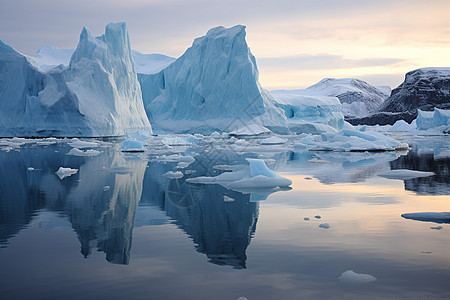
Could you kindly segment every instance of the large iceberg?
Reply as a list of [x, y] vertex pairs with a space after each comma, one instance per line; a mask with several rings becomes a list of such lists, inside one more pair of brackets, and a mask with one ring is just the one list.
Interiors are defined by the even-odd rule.
[[134, 67], [126, 23], [108, 24], [104, 35], [93, 37], [85, 27], [82, 31], [79, 43], [67, 67], [61, 66], [45, 72], [37, 68], [31, 60], [0, 41], [0, 136], [108, 136], [119, 136], [137, 130], [152, 130], [144, 111], [140, 87]]
[[139, 75], [145, 108], [150, 121], [155, 129], [165, 132], [182, 133], [204, 133], [209, 134], [215, 131], [228, 132], [255, 124], [261, 125], [277, 132], [288, 132], [285, 115], [282, 110], [275, 106], [273, 98], [260, 86], [258, 79], [258, 71], [255, 59], [251, 53], [245, 39], [245, 26], [238, 25], [228, 29], [221, 27], [213, 28], [204, 36], [196, 39], [191, 47], [179, 58], [159, 73], [148, 75]]

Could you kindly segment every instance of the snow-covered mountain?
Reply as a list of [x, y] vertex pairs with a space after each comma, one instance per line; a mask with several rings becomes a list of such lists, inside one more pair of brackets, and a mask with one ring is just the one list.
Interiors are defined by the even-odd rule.
[[116, 136], [123, 135], [131, 131], [152, 129], [143, 109], [140, 87], [134, 67], [126, 23], [108, 24], [104, 35], [93, 37], [85, 27], [82, 31], [78, 46], [73, 54], [67, 67], [63, 66], [44, 72], [35, 67], [26, 57], [0, 41], [0, 136]]
[[306, 89], [309, 92], [315, 92], [322, 95], [338, 97], [343, 107], [343, 112], [345, 117], [360, 117], [369, 115], [373, 112], [390, 96], [386, 94], [386, 89], [382, 90], [363, 81], [358, 79], [352, 78], [335, 79], [333, 78], [326, 78]]
[[[59, 65], [68, 66], [72, 55], [75, 50], [73, 49], [68, 49], [58, 48], [51, 46], [43, 46], [37, 50], [36, 55], [32, 57], [28, 57], [29, 61], [41, 71], [46, 72], [59, 66]], [[144, 54], [138, 51], [132, 49], [132, 56], [134, 61], [136, 73], [149, 74], [158, 73], [177, 59], [161, 54]]]
[[179, 58], [158, 74], [148, 75], [139, 74], [145, 109], [153, 127], [164, 132], [184, 133], [182, 132], [210, 133], [214, 131], [230, 131], [244, 127], [250, 127], [256, 124], [264, 126], [276, 132], [287, 132], [288, 130], [283, 110], [275, 106], [273, 99], [259, 84], [256, 62], [245, 40], [245, 26], [238, 25], [228, 29], [221, 27], [213, 28], [204, 36], [196, 39], [191, 47]]
[[390, 87], [381, 87], [379, 88], [371, 85], [364, 81], [358, 79], [352, 78], [334, 79], [336, 78], [325, 78], [317, 83], [305, 89], [291, 90], [282, 90], [272, 91], [272, 94], [289, 94], [302, 95], [306, 97], [337, 97], [342, 105], [342, 112], [346, 118], [351, 118], [368, 116], [372, 113], [389, 97], [390, 91]]
[[403, 120], [410, 122], [417, 117], [418, 109], [425, 111], [430, 111], [435, 108], [450, 109], [450, 68], [424, 68], [411, 71], [406, 74], [404, 82], [399, 86], [393, 90], [391, 95], [375, 113], [369, 117], [352, 120], [353, 124], [366, 124], [370, 125], [381, 124], [379, 125], [393, 124], [398, 120]]

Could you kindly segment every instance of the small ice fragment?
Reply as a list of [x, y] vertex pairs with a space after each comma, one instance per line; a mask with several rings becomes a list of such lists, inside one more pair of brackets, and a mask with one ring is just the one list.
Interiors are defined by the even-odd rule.
[[240, 297], [235, 300], [249, 300], [245, 297]]
[[175, 179], [182, 178], [184, 176], [182, 172], [178, 171], [174, 172], [173, 171], [169, 171], [165, 173], [164, 176], [168, 177], [166, 178]]
[[321, 216], [320, 215], [316, 215], [315, 218], [317, 219], [321, 219]]
[[224, 195], [224, 202], [231, 202], [235, 201], [235, 199], [226, 195]]
[[344, 272], [343, 272], [338, 279], [342, 282], [347, 283], [367, 283], [376, 281], [375, 277], [369, 274], [363, 274], [357, 273], [352, 270], [348, 270]]
[[78, 156], [96, 156], [100, 154], [100, 152], [96, 150], [90, 149], [89, 149], [85, 151], [81, 150], [77, 148], [72, 148], [67, 154], [67, 155]]
[[69, 176], [76, 174], [78, 171], [78, 169], [65, 168], [61, 167], [60, 167], [57, 172], [55, 172], [56, 175], [61, 179], [62, 179]]
[[108, 191], [110, 188], [110, 186], [104, 186], [103, 190], [106, 191]]
[[309, 221], [311, 219], [309, 217], [305, 217], [304, 219], [305, 221]]
[[323, 223], [319, 225], [320, 228], [329, 229], [330, 227], [331, 226], [327, 223]]
[[437, 226], [435, 227], [430, 227], [430, 229], [439, 230], [440, 230], [444, 228], [441, 226]]
[[34, 171], [35, 169], [32, 167], [30, 167], [26, 170], [30, 171]]

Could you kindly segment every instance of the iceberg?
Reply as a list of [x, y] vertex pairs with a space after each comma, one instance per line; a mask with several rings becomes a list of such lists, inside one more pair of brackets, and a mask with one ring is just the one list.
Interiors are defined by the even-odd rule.
[[422, 130], [427, 130], [434, 129], [439, 130], [442, 132], [450, 132], [450, 110], [447, 110], [435, 108], [434, 111], [423, 111], [418, 108], [418, 114], [416, 122], [417, 129]]
[[61, 180], [65, 178], [73, 175], [77, 173], [78, 171], [78, 169], [76, 169], [60, 167], [55, 173]]
[[0, 99], [0, 135], [5, 137], [14, 136], [32, 137], [47, 136], [91, 137], [110, 136], [120, 136], [133, 131], [152, 129], [144, 110], [140, 88], [133, 62], [126, 23], [108, 24], [104, 35], [93, 37], [86, 28], [83, 28], [77, 48], [72, 55], [68, 67], [61, 66], [44, 72], [36, 67], [33, 62], [4, 43], [0, 41]]
[[348, 270], [344, 272], [343, 272], [338, 279], [342, 282], [345, 283], [368, 283], [376, 281], [375, 277], [369, 274], [365, 274], [357, 273], [352, 270]]
[[231, 28], [217, 27], [212, 29], [204, 36], [196, 39], [190, 48], [180, 57], [159, 73], [147, 75], [139, 74], [138, 78], [141, 85], [144, 104], [147, 115], [155, 130], [171, 133], [195, 133], [210, 134], [215, 131], [222, 132], [229, 132], [257, 124], [279, 133], [287, 133], [288, 130], [283, 110], [275, 106], [274, 99], [260, 85], [258, 79], [258, 71], [255, 58], [251, 53], [245, 39], [245, 26], [238, 25]]
[[342, 113], [342, 106], [338, 98], [325, 96], [311, 95], [306, 95], [301, 91], [290, 91], [280, 90], [278, 91], [272, 91], [271, 93], [275, 100], [276, 106], [282, 108], [286, 116], [289, 129], [293, 132], [298, 133], [307, 133], [318, 134], [324, 132], [335, 132], [343, 128], [344, 124], [344, 116]]

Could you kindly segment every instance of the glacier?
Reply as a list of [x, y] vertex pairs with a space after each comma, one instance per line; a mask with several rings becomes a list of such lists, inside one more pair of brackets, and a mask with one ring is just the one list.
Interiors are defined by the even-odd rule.
[[268, 92], [261, 87], [258, 80], [259, 76], [255, 58], [251, 53], [245, 39], [245, 26], [239, 25], [230, 28], [218, 27], [209, 30], [205, 36], [195, 39], [192, 45], [181, 57], [157, 74], [144, 75], [140, 74], [138, 78], [141, 85], [145, 110], [154, 129], [159, 132], [174, 133], [195, 133], [210, 134], [215, 131], [222, 132], [229, 132], [257, 124], [279, 133], [288, 133], [289, 131], [283, 110], [275, 106], [275, 102]]
[[112, 23], [106, 26], [105, 34], [94, 38], [87, 29], [83, 28], [77, 48], [72, 55], [68, 66], [60, 66], [44, 72], [36, 67], [34, 62], [0, 40], [0, 116], [0, 136], [6, 137], [17, 136], [27, 137], [50, 136], [91, 137], [108, 136], [120, 136], [132, 131], [145, 130], [151, 131], [151, 127], [144, 111], [140, 87], [134, 66], [126, 23]]

